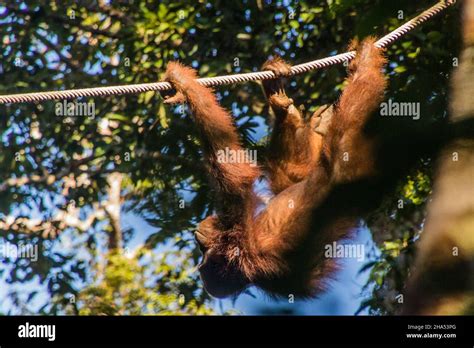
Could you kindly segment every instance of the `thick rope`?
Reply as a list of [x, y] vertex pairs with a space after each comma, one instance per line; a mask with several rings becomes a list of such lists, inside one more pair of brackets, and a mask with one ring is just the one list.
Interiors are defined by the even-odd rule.
[[[150, 91], [163, 91], [172, 89], [171, 83], [166, 82], [157, 82], [153, 83], [137, 84], [119, 86], [98, 87], [70, 90], [41, 92], [9, 95], [0, 96], [0, 104], [30, 102], [35, 102], [48, 100], [71, 99], [82, 97], [93, 97], [128, 94], [135, 94]], [[456, 3], [456, 0], [444, 0], [435, 5], [380, 39], [374, 44], [380, 48], [385, 48], [418, 26]], [[199, 78], [198, 82], [207, 87], [251, 81], [273, 79], [277, 77], [270, 70], [250, 73], [221, 76], [209, 78]], [[345, 53], [293, 66], [291, 69], [291, 75], [301, 74], [309, 71], [331, 66], [352, 60], [355, 56], [355, 51], [351, 51]]]

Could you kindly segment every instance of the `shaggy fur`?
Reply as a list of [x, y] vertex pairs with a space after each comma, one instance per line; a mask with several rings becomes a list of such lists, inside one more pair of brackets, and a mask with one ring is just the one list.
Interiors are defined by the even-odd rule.
[[[325, 280], [332, 276], [337, 266], [334, 260], [324, 256], [325, 245], [348, 237], [355, 226], [361, 209], [360, 200], [371, 185], [375, 170], [373, 158], [374, 138], [365, 134], [363, 128], [382, 100], [386, 84], [382, 71], [385, 60], [381, 50], [374, 47], [374, 39], [369, 38], [358, 47], [357, 58], [351, 63], [348, 83], [337, 105], [330, 109], [334, 116], [327, 118], [316, 115], [309, 121], [304, 120], [291, 99], [287, 97], [280, 79], [265, 82], [264, 87], [275, 118], [265, 170], [275, 195], [263, 210], [257, 214], [257, 197], [253, 189], [253, 183], [261, 175], [260, 170], [247, 163], [218, 163], [216, 152], [226, 148], [242, 150], [232, 118], [217, 102], [211, 90], [197, 84], [195, 71], [178, 63], [169, 63], [165, 78], [176, 88], [177, 94], [167, 99], [167, 103], [187, 101], [191, 108], [194, 121], [198, 127], [211, 182], [215, 190], [218, 208], [216, 215], [206, 218], [198, 227], [196, 237], [204, 256], [199, 268], [206, 289], [213, 296], [224, 297], [238, 293], [252, 284], [278, 296], [296, 295], [301, 297], [314, 296], [325, 288]], [[266, 63], [264, 67], [281, 77], [288, 73], [290, 67], [279, 58]], [[321, 132], [315, 132], [314, 127], [319, 124]], [[359, 182], [359, 186], [352, 186], [352, 182]]]

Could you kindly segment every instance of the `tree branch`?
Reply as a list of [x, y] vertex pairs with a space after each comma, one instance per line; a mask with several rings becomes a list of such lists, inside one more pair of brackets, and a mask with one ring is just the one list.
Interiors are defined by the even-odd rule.
[[109, 250], [117, 250], [122, 248], [122, 232], [120, 220], [121, 214], [121, 187], [123, 176], [121, 173], [115, 172], [110, 174], [107, 178], [108, 186], [108, 199], [105, 205], [104, 204], [104, 209], [108, 216], [110, 221], [111, 231], [109, 237]]

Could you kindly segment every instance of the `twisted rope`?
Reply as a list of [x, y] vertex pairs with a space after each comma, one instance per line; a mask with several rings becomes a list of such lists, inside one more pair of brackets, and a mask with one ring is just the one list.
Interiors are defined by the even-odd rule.
[[[71, 99], [82, 97], [97, 97], [114, 95], [133, 94], [141, 93], [149, 91], [163, 91], [172, 89], [171, 83], [166, 82], [157, 82], [153, 83], [135, 84], [130, 85], [101, 87], [57, 91], [53, 91], [8, 95], [0, 96], [0, 104], [44, 101], [48, 100]], [[418, 26], [456, 3], [456, 0], [443, 0], [380, 39], [374, 44], [380, 48], [385, 48]], [[273, 72], [269, 71], [256, 72], [197, 79], [199, 83], [205, 86], [210, 87], [227, 84], [241, 83], [251, 81], [272, 79], [276, 78]], [[345, 53], [293, 66], [291, 69], [291, 75], [301, 74], [309, 71], [331, 66], [352, 60], [355, 56], [355, 51], [351, 51]]]

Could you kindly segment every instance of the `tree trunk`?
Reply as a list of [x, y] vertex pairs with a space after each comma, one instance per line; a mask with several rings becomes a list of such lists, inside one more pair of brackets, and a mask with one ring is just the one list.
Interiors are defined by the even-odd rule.
[[[439, 166], [433, 189], [433, 198], [428, 207], [428, 215], [423, 234], [421, 238], [415, 268], [407, 286], [405, 305], [403, 309], [403, 314], [447, 315], [474, 314], [474, 140], [472, 134], [452, 141], [444, 150], [439, 159]], [[452, 100], [450, 118], [451, 123], [466, 131], [466, 127], [472, 127], [474, 119], [474, 0], [465, 0], [464, 5], [464, 48], [459, 65], [454, 74], [452, 82]]]

